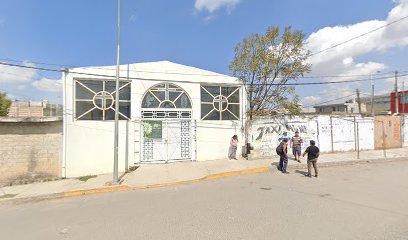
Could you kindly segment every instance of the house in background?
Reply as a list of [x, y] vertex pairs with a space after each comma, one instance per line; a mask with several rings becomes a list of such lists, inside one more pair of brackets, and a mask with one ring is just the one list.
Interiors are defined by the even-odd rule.
[[[329, 114], [336, 113], [343, 114], [341, 113], [352, 114], [358, 114], [359, 112], [359, 107], [357, 102], [353, 99], [348, 101], [344, 103], [340, 103], [321, 105], [317, 105], [313, 107], [316, 109], [316, 114]], [[366, 111], [366, 105], [363, 103], [361, 103], [361, 113], [365, 113]]]
[[[382, 95], [375, 95], [373, 98], [373, 110], [375, 114], [380, 114], [389, 113], [389, 112], [391, 109], [391, 103], [390, 94], [384, 94]], [[366, 105], [366, 109], [367, 113], [371, 113], [371, 97], [363, 97], [360, 99], [361, 103]]]
[[8, 116], [11, 117], [17, 117], [15, 118], [24, 117], [43, 117], [44, 115], [44, 109], [47, 103], [47, 101], [12, 101], [11, 105], [8, 112]]
[[399, 91], [397, 97], [398, 95], [398, 106], [396, 107], [396, 103], [395, 92], [391, 93], [388, 97], [388, 98], [390, 101], [390, 106], [389, 104], [390, 109], [393, 114], [397, 112], [397, 107], [398, 107], [398, 113], [407, 114], [408, 112], [408, 91]]
[[[161, 163], [179, 161], [200, 161], [227, 158], [230, 138], [236, 133], [243, 146], [246, 102], [242, 83], [235, 78], [209, 71], [165, 61], [155, 62], [121, 65], [120, 71], [119, 110], [120, 117], [119, 128], [119, 169], [123, 172], [126, 168], [143, 163]], [[64, 75], [64, 151], [63, 172], [66, 177], [73, 177], [82, 175], [108, 173], [112, 172], [114, 151], [115, 80], [116, 66], [107, 66], [103, 67], [89, 67], [69, 69]]]
[[41, 101], [12, 101], [11, 105], [8, 112], [8, 117], [17, 118], [27, 118], [48, 117], [55, 117], [62, 116], [62, 104], [51, 104], [46, 100]]

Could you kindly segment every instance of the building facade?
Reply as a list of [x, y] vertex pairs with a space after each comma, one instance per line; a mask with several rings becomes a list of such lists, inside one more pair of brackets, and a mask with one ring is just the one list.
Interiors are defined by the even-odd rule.
[[[119, 168], [122, 172], [129, 167], [143, 163], [162, 163], [178, 161], [199, 161], [227, 158], [230, 138], [236, 133], [243, 144], [246, 100], [241, 83], [235, 78], [220, 74], [166, 61], [157, 62], [122, 65], [120, 73], [119, 108]], [[113, 162], [115, 99], [115, 81], [116, 65], [106, 67], [92, 67], [69, 69], [64, 75], [64, 134], [64, 176], [69, 177], [112, 172]]]
[[29, 118], [50, 117], [55, 117], [62, 116], [63, 108], [61, 104], [51, 104], [46, 100], [41, 101], [14, 101], [13, 100], [8, 112], [8, 117], [19, 118]]
[[[373, 112], [376, 114], [382, 114], [389, 113], [390, 109], [391, 111], [391, 106], [390, 95], [388, 94], [385, 94], [381, 95], [377, 95], [373, 97]], [[371, 113], [371, 97], [362, 97], [361, 99], [361, 103], [365, 104], [366, 106], [367, 113]]]
[[[407, 114], [408, 112], [408, 91], [399, 91], [397, 97], [398, 97], [396, 100], [395, 93], [396, 92], [391, 93], [389, 96], [391, 113], [393, 114], [396, 113], [400, 113]], [[397, 105], [396, 103], [397, 101]]]
[[[325, 114], [340, 113], [355, 114], [360, 112], [358, 104], [355, 100], [351, 100], [344, 103], [340, 103], [323, 105], [317, 105], [313, 107], [315, 108], [317, 114]], [[361, 103], [361, 113], [365, 113], [366, 111], [366, 105], [363, 103]]]

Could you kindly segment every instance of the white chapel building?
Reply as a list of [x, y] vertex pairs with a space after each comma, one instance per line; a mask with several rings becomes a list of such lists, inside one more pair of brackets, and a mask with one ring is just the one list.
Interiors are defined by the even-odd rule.
[[[220, 159], [227, 159], [229, 141], [234, 134], [238, 135], [240, 142], [237, 154], [241, 154], [241, 148], [244, 144], [244, 136], [246, 96], [242, 83], [236, 78], [192, 67], [165, 61], [120, 65], [119, 116], [119, 171], [124, 172], [127, 168], [141, 164], [154, 163], [166, 163], [178, 161], [200, 161]], [[116, 66], [104, 66], [102, 67], [88, 67], [68, 69], [63, 76], [64, 96], [64, 138], [63, 177], [75, 177], [84, 175], [109, 173], [113, 172], [114, 146], [115, 84]]]

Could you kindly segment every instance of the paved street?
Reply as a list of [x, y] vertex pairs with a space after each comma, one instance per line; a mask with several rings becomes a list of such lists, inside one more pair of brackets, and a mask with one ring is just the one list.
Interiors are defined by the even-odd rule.
[[126, 192], [119, 192], [15, 205], [0, 205], [0, 239], [7, 239], [130, 239], [388, 239], [408, 239], [408, 161], [392, 162], [321, 168], [320, 179], [303, 177], [302, 171], [293, 171], [288, 175], [283, 175], [276, 172], [241, 176], [202, 182], [194, 184]]

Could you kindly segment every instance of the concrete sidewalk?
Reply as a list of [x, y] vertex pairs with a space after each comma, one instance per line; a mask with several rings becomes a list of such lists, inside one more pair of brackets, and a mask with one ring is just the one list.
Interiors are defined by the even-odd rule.
[[[108, 186], [112, 179], [112, 174], [99, 175], [86, 181], [81, 181], [77, 179], [67, 179], [50, 182], [45, 182], [5, 187], [0, 189], [0, 202], [21, 199], [34, 199], [62, 197], [107, 192], [128, 190], [173, 185], [183, 183], [190, 183], [199, 181], [236, 175], [272, 171], [276, 171], [276, 168], [270, 165], [278, 162], [278, 157], [268, 158], [244, 160], [245, 159], [233, 160], [201, 161], [202, 162], [184, 162], [164, 164], [149, 164], [141, 165], [136, 171], [126, 174], [122, 179], [122, 184], [118, 186]], [[379, 160], [380, 161], [385, 159], [382, 150], [360, 152], [360, 159], [357, 159], [357, 152], [323, 153], [319, 160], [319, 164], [323, 165], [355, 163]], [[408, 160], [408, 148], [395, 149], [387, 150], [387, 159], [404, 159]], [[289, 161], [289, 170], [294, 168], [298, 169], [302, 168], [306, 169], [306, 161], [302, 157], [302, 164], [292, 160]]]

